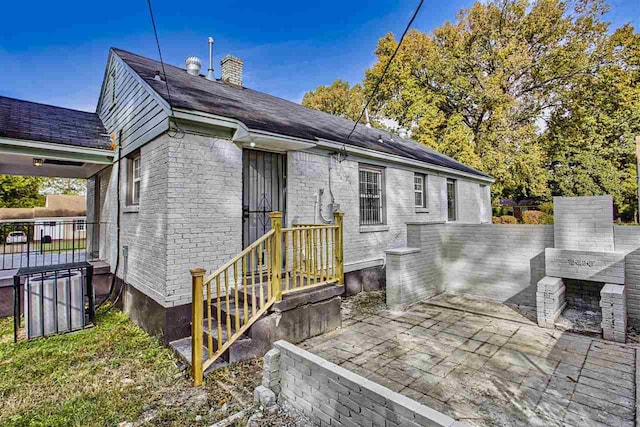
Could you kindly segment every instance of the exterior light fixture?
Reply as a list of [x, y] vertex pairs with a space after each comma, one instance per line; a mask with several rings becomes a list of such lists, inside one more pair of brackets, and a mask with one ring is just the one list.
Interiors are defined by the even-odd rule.
[[36, 167], [42, 167], [44, 163], [44, 159], [40, 158], [33, 158], [33, 165]]
[[255, 142], [250, 142], [250, 144], [249, 144], [251, 148], [255, 148], [256, 145]]

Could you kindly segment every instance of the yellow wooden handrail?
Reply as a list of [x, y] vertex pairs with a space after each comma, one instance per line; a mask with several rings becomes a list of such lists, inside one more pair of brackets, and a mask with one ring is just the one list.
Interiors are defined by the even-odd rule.
[[[270, 212], [271, 230], [262, 236], [207, 277], [203, 268], [190, 269], [192, 277], [192, 375], [196, 386], [202, 384], [204, 371], [209, 367], [276, 302], [285, 294], [331, 284], [344, 285], [343, 262], [343, 212], [334, 212], [334, 224], [299, 224], [289, 228], [282, 228], [283, 213], [279, 212]], [[207, 311], [207, 341], [203, 342], [204, 316], [203, 309], [206, 305]], [[203, 347], [207, 349], [208, 360], [203, 362]], [[211, 302], [215, 299], [215, 320]], [[215, 350], [213, 345], [214, 335], [217, 343]], [[265, 296], [264, 287], [265, 281], [267, 287]], [[215, 285], [215, 298], [212, 292]]]
[[205, 285], [209, 283], [224, 271], [232, 266], [246, 255], [256, 248], [262, 243], [274, 234], [275, 234], [275, 230], [272, 229], [266, 233], [234, 257], [229, 261], [221, 266], [206, 278], [204, 280]]

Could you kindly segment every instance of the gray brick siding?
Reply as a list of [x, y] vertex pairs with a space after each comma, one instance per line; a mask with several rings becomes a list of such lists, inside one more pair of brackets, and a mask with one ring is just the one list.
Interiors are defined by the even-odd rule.
[[[128, 246], [128, 260], [120, 265], [118, 275], [165, 307], [185, 304], [191, 301], [189, 268], [200, 266], [212, 271], [238, 253], [242, 244], [242, 150], [230, 140], [187, 134], [180, 140], [163, 134], [141, 148], [142, 186], [139, 208], [126, 208], [126, 159], [123, 164], [121, 195], [122, 209], [121, 245]], [[413, 180], [414, 170], [385, 165], [386, 227], [383, 231], [372, 231], [359, 228], [359, 185], [358, 164], [371, 162], [349, 156], [346, 161], [332, 165], [332, 188], [336, 199], [344, 213], [345, 267], [355, 269], [367, 261], [378, 260], [382, 265], [385, 250], [406, 245], [408, 222], [446, 219], [446, 176], [428, 174], [429, 204], [428, 212], [417, 211], [414, 206]], [[328, 173], [328, 154], [318, 152], [290, 152], [287, 156], [287, 220], [289, 225], [295, 222], [314, 222], [314, 195], [324, 187], [323, 205], [326, 216], [329, 198]], [[100, 185], [101, 257], [115, 267], [116, 200], [115, 193], [117, 169], [115, 165], [98, 173]], [[481, 208], [480, 203], [489, 204], [488, 186], [482, 192], [479, 184], [458, 178], [459, 198], [459, 212], [466, 212], [460, 220], [478, 222], [483, 215], [489, 217]]]

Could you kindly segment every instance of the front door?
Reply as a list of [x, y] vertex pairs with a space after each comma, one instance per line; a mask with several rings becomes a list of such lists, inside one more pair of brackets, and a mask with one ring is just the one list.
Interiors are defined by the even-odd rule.
[[244, 249], [271, 229], [270, 223], [269, 212], [276, 211], [285, 212], [286, 196], [286, 155], [256, 150], [244, 149], [243, 154], [243, 247]]

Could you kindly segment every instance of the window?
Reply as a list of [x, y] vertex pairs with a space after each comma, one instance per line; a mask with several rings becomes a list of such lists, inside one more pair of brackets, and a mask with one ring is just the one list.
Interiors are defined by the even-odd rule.
[[76, 220], [75, 223], [75, 227], [76, 231], [81, 231], [85, 230], [85, 224], [84, 220]]
[[385, 223], [384, 212], [384, 176], [384, 169], [367, 166], [361, 166], [359, 172], [360, 206], [360, 225], [380, 225]]
[[414, 174], [414, 184], [415, 206], [417, 208], [428, 208], [428, 203], [427, 176], [422, 174]]
[[447, 198], [448, 220], [451, 221], [456, 221], [457, 217], [457, 208], [456, 185], [456, 180], [452, 179], [447, 179]]
[[140, 154], [137, 154], [131, 157], [130, 157], [128, 162], [129, 166], [128, 177], [128, 205], [139, 205], [141, 182], [141, 159]]

